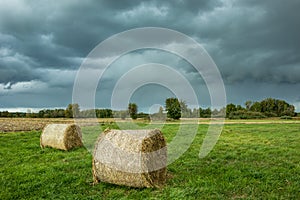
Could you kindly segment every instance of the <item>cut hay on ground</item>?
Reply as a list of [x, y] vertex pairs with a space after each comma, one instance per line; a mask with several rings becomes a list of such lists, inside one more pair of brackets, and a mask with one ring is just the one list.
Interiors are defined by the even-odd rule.
[[79, 147], [83, 145], [82, 142], [82, 135], [80, 127], [74, 124], [48, 124], [44, 129], [41, 135], [40, 140], [40, 144], [42, 148], [46, 147], [46, 146], [58, 149], [65, 150], [69, 150], [75, 147]]
[[156, 129], [154, 130], [107, 130], [102, 133], [96, 142], [93, 155], [93, 174], [95, 182], [101, 181], [120, 185], [124, 185], [134, 187], [160, 187], [164, 185], [166, 180], [167, 151], [166, 142], [162, 133]]

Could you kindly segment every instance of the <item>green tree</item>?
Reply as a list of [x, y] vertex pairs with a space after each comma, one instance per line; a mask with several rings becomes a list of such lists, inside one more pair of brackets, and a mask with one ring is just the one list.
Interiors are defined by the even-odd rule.
[[207, 109], [203, 109], [203, 111], [204, 117], [209, 118], [211, 117], [212, 112], [210, 108], [205, 108]]
[[164, 119], [165, 117], [164, 113], [162, 112], [164, 111], [162, 106], [161, 105], [157, 114], [157, 118], [160, 119]]
[[163, 114], [163, 107], [161, 106], [160, 105], [158, 113], [161, 115]]
[[265, 100], [261, 101], [262, 112], [266, 113], [270, 113], [270, 114], [272, 113], [276, 115], [276, 109], [277, 111], [276, 106], [275, 99], [270, 98], [266, 98], [268, 99], [263, 99]]
[[253, 102], [249, 100], [245, 102], [246, 109], [249, 111], [251, 107]]
[[166, 106], [167, 116], [169, 118], [176, 119], [180, 119], [181, 115], [181, 110], [180, 103], [177, 98], [167, 98], [165, 104], [166, 102]]
[[286, 109], [281, 113], [281, 116], [285, 115], [289, 116], [293, 116], [291, 117], [296, 116], [295, 109], [296, 108], [292, 105], [288, 105]]
[[72, 104], [69, 104], [65, 111], [65, 117], [68, 118], [72, 118], [73, 116], [73, 112], [72, 108], [73, 108]]
[[62, 118], [65, 117], [64, 109], [58, 109], [58, 117]]
[[246, 109], [241, 106], [242, 105], [237, 105], [236, 108], [237, 111], [244, 111]]
[[11, 114], [7, 111], [4, 111], [1, 113], [1, 117], [7, 117]]
[[180, 105], [182, 117], [189, 118], [192, 116], [192, 112], [191, 109], [189, 109], [185, 101], [181, 100], [180, 103]]
[[138, 106], [134, 103], [129, 103], [128, 107], [128, 111], [131, 118], [133, 119], [137, 119]]
[[200, 106], [199, 111], [199, 113], [201, 118], [210, 118], [212, 113], [211, 109], [210, 108], [202, 109]]
[[199, 116], [199, 109], [195, 108], [194, 108], [192, 112], [192, 117], [195, 118], [199, 118], [200, 114]]
[[271, 98], [267, 98], [259, 102], [255, 102], [251, 105], [250, 110], [251, 111], [256, 112], [260, 112], [267, 116], [268, 117], [274, 117], [278, 116], [278, 117], [286, 115], [291, 117], [295, 115], [294, 110], [295, 112], [295, 110], [294, 106], [289, 104], [283, 100], [280, 100]]
[[113, 117], [112, 110], [110, 109], [96, 109], [96, 112], [95, 110], [97, 118], [111, 118]]
[[74, 104], [69, 104], [65, 111], [65, 117], [68, 118], [78, 117], [80, 113], [80, 109], [78, 104], [76, 103]]
[[257, 112], [261, 112], [262, 108], [261, 103], [259, 102], [255, 102], [251, 105], [250, 110], [250, 111]]
[[226, 108], [226, 116], [227, 118], [231, 115], [229, 114], [235, 111], [237, 111], [236, 105], [235, 105], [231, 103], [227, 105]]
[[123, 120], [125, 120], [127, 115], [127, 112], [125, 111], [120, 111], [120, 118]]

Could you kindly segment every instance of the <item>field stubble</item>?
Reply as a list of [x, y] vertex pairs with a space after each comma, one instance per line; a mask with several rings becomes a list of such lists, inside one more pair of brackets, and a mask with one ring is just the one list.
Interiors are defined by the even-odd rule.
[[[10, 132], [23, 131], [42, 130], [46, 125], [56, 123], [61, 123], [65, 124], [74, 123], [74, 119], [66, 118], [0, 118], [0, 132]], [[162, 124], [160, 123], [169, 124], [192, 124], [196, 123], [201, 124], [212, 124], [216, 123], [221, 124], [219, 123], [230, 124], [296, 124], [300, 123], [300, 118], [295, 118], [292, 120], [282, 120], [278, 118], [263, 119], [253, 120], [226, 120], [223, 122], [218, 119], [200, 118], [199, 119], [195, 118], [183, 118], [179, 121], [173, 121], [169, 122], [159, 121], [151, 121], [151, 122], [141, 119], [135, 120], [134, 123], [143, 123]], [[116, 118], [102, 118], [98, 119], [94, 118], [88, 118], [84, 119], [77, 119], [76, 122], [81, 126], [93, 126], [98, 124], [96, 123], [105, 124], [103, 123], [122, 122], [131, 122], [131, 119], [126, 119], [124, 120]]]

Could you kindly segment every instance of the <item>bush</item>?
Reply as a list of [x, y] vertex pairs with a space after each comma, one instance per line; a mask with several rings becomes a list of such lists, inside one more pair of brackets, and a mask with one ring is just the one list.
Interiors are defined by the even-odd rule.
[[138, 113], [137, 116], [137, 118], [141, 118], [145, 120], [150, 120], [150, 118], [149, 114], [141, 112], [142, 113]]
[[285, 116], [281, 116], [280, 119], [288, 119], [289, 120], [293, 118], [291, 116], [283, 115]]
[[240, 110], [239, 111], [235, 111], [230, 113], [229, 115], [229, 119], [259, 119], [266, 118], [266, 117], [263, 113], [259, 112], [248, 111]]
[[268, 117], [278, 117], [278, 115], [276, 113], [272, 112], [264, 112], [264, 115]]
[[181, 121], [179, 119], [167, 118], [166, 117], [166, 121], [169, 122], [176, 122]]

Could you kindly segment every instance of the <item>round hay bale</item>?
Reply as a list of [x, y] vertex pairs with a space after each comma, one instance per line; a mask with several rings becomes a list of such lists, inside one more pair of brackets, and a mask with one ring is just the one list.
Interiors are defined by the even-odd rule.
[[167, 150], [166, 143], [162, 133], [156, 129], [154, 130], [106, 130], [100, 135], [95, 145], [93, 156], [93, 171], [94, 181], [97, 182], [101, 181], [120, 185], [124, 185], [134, 187], [160, 187], [164, 185], [166, 181]]
[[41, 135], [40, 140], [40, 146], [43, 148], [47, 146], [50, 147], [63, 150], [69, 150], [75, 147], [79, 147], [83, 145], [82, 142], [82, 135], [80, 127], [74, 124], [48, 124], [44, 129]]

